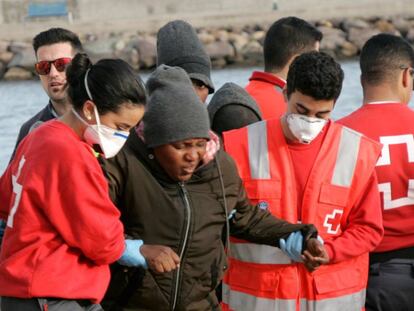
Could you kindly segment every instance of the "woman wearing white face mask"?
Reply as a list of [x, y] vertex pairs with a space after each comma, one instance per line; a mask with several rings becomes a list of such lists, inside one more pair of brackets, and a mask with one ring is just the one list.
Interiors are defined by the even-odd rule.
[[137, 266], [146, 264], [139, 252], [140, 241], [124, 240], [123, 227], [119, 219], [119, 212], [109, 199], [107, 185], [93, 148], [105, 157], [115, 156], [125, 142], [130, 129], [142, 118], [146, 100], [145, 89], [128, 64], [120, 60], [102, 60], [93, 66], [86, 54], [77, 54], [67, 72], [68, 92], [73, 108], [59, 119], [46, 122], [25, 138], [19, 146], [15, 157], [0, 180], [0, 217], [8, 220], [0, 256], [0, 282], [1, 310], [102, 310], [98, 303], [102, 298], [108, 284], [110, 275], [108, 264], [118, 260], [122, 263]]

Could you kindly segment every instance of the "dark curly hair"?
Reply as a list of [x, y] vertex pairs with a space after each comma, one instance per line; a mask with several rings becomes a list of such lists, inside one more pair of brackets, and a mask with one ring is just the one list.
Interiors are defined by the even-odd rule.
[[287, 93], [288, 99], [294, 91], [298, 91], [317, 100], [336, 100], [339, 96], [342, 88], [342, 84], [344, 77], [344, 73], [339, 64], [330, 56], [322, 52], [308, 52], [297, 57], [290, 66], [287, 79]]

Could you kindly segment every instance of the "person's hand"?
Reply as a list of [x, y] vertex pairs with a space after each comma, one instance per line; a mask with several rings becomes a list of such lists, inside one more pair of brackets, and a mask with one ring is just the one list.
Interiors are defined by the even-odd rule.
[[289, 257], [294, 261], [298, 262], [302, 262], [303, 260], [302, 256], [300, 255], [302, 254], [303, 238], [301, 231], [295, 231], [288, 236], [287, 240], [283, 239], [280, 239], [279, 244], [281, 250]]
[[178, 255], [170, 248], [165, 246], [157, 245], [143, 245], [140, 250], [142, 254], [145, 258], [150, 269], [157, 273], [161, 273], [170, 272], [178, 268], [180, 263], [180, 259]]
[[326, 250], [320, 240], [316, 238], [312, 238], [307, 241], [306, 245], [306, 249], [303, 253], [302, 257], [304, 264], [308, 271], [312, 272], [316, 270], [320, 265], [329, 263], [329, 256]]

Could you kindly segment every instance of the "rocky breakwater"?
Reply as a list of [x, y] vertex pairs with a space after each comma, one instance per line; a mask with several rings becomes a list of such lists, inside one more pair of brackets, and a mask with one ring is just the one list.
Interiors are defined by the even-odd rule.
[[[326, 20], [314, 22], [315, 26], [325, 35], [321, 43], [321, 49], [339, 59], [355, 58], [368, 38], [382, 32], [390, 33], [404, 37], [412, 44], [414, 44], [414, 16], [412, 17], [398, 17], [390, 19], [379, 18], [367, 19]], [[221, 68], [232, 65], [239, 66], [246, 66], [263, 65], [263, 44], [266, 31], [269, 25], [257, 25], [240, 27], [228, 27], [216, 29], [197, 29], [199, 37], [212, 60], [213, 68]], [[154, 68], [156, 64], [156, 34], [138, 32], [134, 33], [122, 32], [124, 33], [96, 34], [80, 34], [85, 50], [91, 57], [95, 61], [102, 58], [121, 58], [128, 62], [137, 70], [148, 70]], [[30, 42], [0, 41], [0, 78], [6, 80], [23, 80], [35, 78], [34, 68], [35, 58], [32, 47]]]

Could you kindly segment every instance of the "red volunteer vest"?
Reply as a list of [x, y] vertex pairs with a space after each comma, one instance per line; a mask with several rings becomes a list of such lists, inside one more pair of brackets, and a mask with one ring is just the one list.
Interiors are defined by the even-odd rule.
[[246, 91], [254, 98], [261, 112], [262, 116], [264, 120], [279, 118], [286, 112], [286, 108], [287, 106], [283, 94], [283, 89], [285, 86], [286, 82], [279, 78], [274, 75], [265, 72], [255, 71], [250, 78], [250, 82], [246, 87]]
[[[363, 310], [365, 302], [365, 291], [368, 273], [368, 254], [345, 261], [320, 267], [317, 271], [311, 274], [299, 263], [294, 263], [278, 248], [232, 239], [230, 257], [230, 267], [223, 284], [223, 310], [278, 310], [282, 311], [299, 310], [336, 310], [340, 304], [343, 310]], [[332, 123], [329, 128], [309, 177], [303, 196], [301, 220], [305, 223], [313, 223], [324, 240], [333, 239], [341, 234], [346, 227], [349, 213], [366, 187], [367, 182], [372, 174], [381, 149], [379, 144], [345, 127]], [[248, 195], [252, 202], [266, 208], [274, 215], [293, 223], [298, 222], [296, 186], [295, 176], [289, 150], [281, 128], [280, 119], [254, 123], [244, 128], [224, 133], [224, 143], [226, 151], [234, 158]]]

